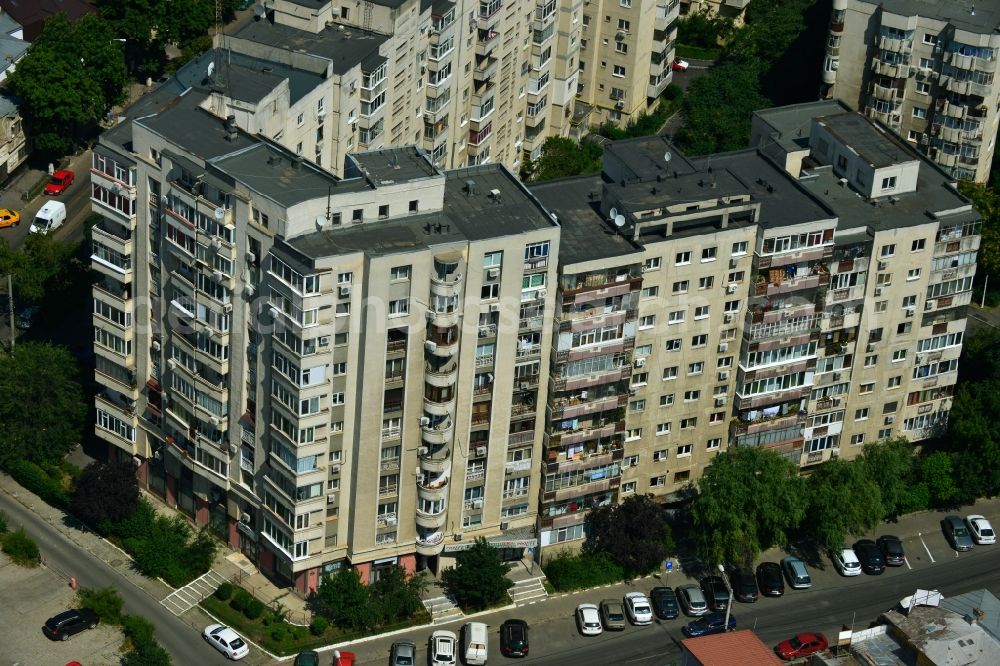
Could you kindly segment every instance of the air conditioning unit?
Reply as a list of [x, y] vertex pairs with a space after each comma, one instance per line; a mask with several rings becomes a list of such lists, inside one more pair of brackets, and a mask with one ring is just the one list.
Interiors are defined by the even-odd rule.
[[724, 396], [719, 396], [715, 398], [715, 405], [716, 407], [720, 407], [726, 404], [727, 402], [727, 396], [722, 395]]
[[623, 100], [620, 100], [616, 101], [615, 106], [616, 109], [620, 109], [624, 108], [624, 102]]
[[909, 318], [909, 317], [913, 317], [915, 313], [915, 308], [909, 307], [905, 309], [905, 316]]
[[334, 465], [330, 465], [329, 470], [330, 473], [335, 475], [340, 473], [341, 468], [341, 464], [332, 464]]
[[474, 499], [471, 503], [471, 508], [474, 509], [481, 509], [483, 506], [483, 500], [481, 499]]
[[419, 426], [424, 427], [429, 426], [431, 422], [430, 418], [425, 416], [421, 416], [419, 422]]
[[212, 424], [217, 426], [221, 423], [221, 419], [217, 416], [216, 415], [212, 415], [210, 421], [211, 419]]
[[233, 306], [231, 302], [228, 302], [223, 304], [223, 312], [227, 314], [231, 313], [233, 309]]
[[580, 398], [585, 400], [587, 399], [589, 394], [587, 390], [581, 390], [579, 394]]
[[155, 351], [160, 351], [161, 347], [160, 342], [155, 340], [154, 339], [151, 343], [151, 348]]
[[879, 261], [878, 264], [878, 270], [883, 271], [887, 270], [888, 266], [887, 262], [883, 261]]
[[226, 278], [226, 274], [223, 271], [216, 269], [214, 270], [213, 271], [213, 277], [217, 280], [222, 280]]
[[641, 358], [636, 358], [634, 361], [634, 366], [637, 367], [642, 367], [644, 366], [646, 362], [646, 358], [644, 357], [639, 357]]
[[889, 415], [884, 418], [884, 424], [886, 425], [890, 425], [894, 423], [895, 421], [895, 415]]
[[337, 494], [336, 492], [332, 492], [327, 494], [327, 503], [330, 504], [335, 503], [337, 498]]
[[838, 372], [834, 372], [832, 375], [833, 381], [837, 381], [841, 380], [842, 376], [842, 373]]
[[501, 521], [503, 522], [500, 522], [500, 528], [503, 532], [509, 529], [509, 522], [505, 521]]
[[536, 298], [539, 299], [543, 299], [546, 297], [547, 293], [545, 289], [540, 289], [536, 290]]
[[881, 296], [883, 292], [883, 288], [881, 287], [876, 287], [874, 291], [874, 295], [877, 297]]
[[437, 345], [435, 342], [431, 341], [425, 341], [424, 345], [426, 350], [430, 352], [435, 352], [437, 349]]
[[493, 280], [497, 279], [500, 274], [500, 269], [496, 268], [490, 268], [487, 272], [488, 279]]
[[718, 380], [721, 381], [728, 381], [729, 379], [729, 374], [730, 374], [728, 370], [723, 370], [718, 373]]
[[480, 447], [476, 447], [475, 454], [478, 457], [485, 457], [487, 454], [487, 447], [481, 446]]
[[352, 291], [352, 286], [348, 284], [344, 284], [339, 286], [339, 293], [340, 297], [346, 297], [350, 295]]
[[495, 303], [490, 305], [490, 312], [500, 312], [501, 307], [499, 303]]
[[251, 264], [255, 264], [257, 261], [257, 257], [255, 253], [253, 252], [247, 252], [246, 257], [247, 262]]
[[729, 294], [733, 294], [737, 292], [738, 286], [737, 284], [728, 284], [726, 287], [726, 293]]
[[733, 319], [733, 314], [727, 312], [724, 316], [724, 323], [732, 323]]
[[729, 346], [727, 342], [721, 342], [718, 346], [718, 352], [722, 353], [728, 351]]
[[247, 512], [242, 512], [240, 516], [240, 522], [244, 524], [249, 524], [251, 521], [251, 517], [249, 513]]
[[417, 453], [420, 457], [427, 456], [429, 452], [429, 448], [424, 446], [418, 448]]
[[169, 358], [167, 362], [168, 367], [172, 370], [177, 368], [177, 360], [173, 358]]
[[320, 347], [327, 347], [330, 343], [330, 336], [321, 336], [317, 338], [317, 345]]
[[738, 264], [738, 260], [734, 258], [730, 258], [729, 265], [730, 269], [734, 269], [737, 268]]
[[457, 542], [457, 541], [461, 541], [464, 535], [464, 533], [460, 532], [455, 532], [453, 535], [453, 540]]

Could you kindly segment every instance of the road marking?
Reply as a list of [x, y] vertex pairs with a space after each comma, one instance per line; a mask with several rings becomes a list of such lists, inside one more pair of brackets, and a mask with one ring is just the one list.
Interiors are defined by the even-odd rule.
[[920, 540], [932, 563], [936, 562], [928, 547], [924, 541], [922, 537], [922, 533], [918, 531], [918, 537]]
[[904, 562], [908, 568], [908, 569], [912, 570], [912, 567], [909, 562], [907, 557], [904, 554]]

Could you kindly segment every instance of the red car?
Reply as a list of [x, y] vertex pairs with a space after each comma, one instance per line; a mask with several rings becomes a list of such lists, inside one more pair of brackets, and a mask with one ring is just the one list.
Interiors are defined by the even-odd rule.
[[790, 660], [798, 658], [806, 657], [826, 649], [829, 645], [826, 637], [821, 633], [804, 632], [800, 633], [788, 640], [782, 642], [775, 647], [775, 651], [779, 657], [786, 660]]
[[56, 170], [51, 177], [50, 182], [45, 185], [44, 192], [47, 195], [57, 195], [61, 194], [73, 183], [75, 175], [71, 170]]
[[672, 65], [672, 69], [675, 71], [686, 71], [689, 67], [689, 63], [679, 58], [674, 58]]

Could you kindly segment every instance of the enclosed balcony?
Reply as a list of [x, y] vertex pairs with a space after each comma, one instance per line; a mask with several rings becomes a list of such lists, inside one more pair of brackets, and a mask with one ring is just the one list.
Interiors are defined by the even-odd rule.
[[[459, 345], [459, 330], [457, 325], [453, 325], [445, 327], [437, 325], [428, 326], [425, 348], [430, 354], [436, 356], [444, 362], [447, 358], [458, 353]], [[433, 319], [436, 323], [437, 318]]]
[[451, 387], [443, 388], [425, 384], [424, 399], [423, 405], [425, 413], [435, 416], [450, 416], [454, 411], [456, 396], [455, 390]]
[[434, 531], [427, 532], [418, 535], [415, 541], [416, 550], [418, 554], [428, 557], [438, 555], [443, 551], [444, 545], [444, 535], [439, 528], [443, 527], [446, 514], [442, 512], [440, 524], [434, 525], [425, 525], [421, 523], [420, 514], [418, 511], [418, 525]]

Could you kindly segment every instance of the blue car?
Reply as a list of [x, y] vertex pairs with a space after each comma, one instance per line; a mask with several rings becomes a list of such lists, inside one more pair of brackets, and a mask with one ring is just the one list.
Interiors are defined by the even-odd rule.
[[698, 637], [713, 634], [722, 633], [727, 630], [730, 631], [734, 630], [736, 626], [736, 620], [735, 616], [730, 615], [728, 626], [728, 630], [725, 626], [725, 613], [713, 612], [689, 623], [682, 628], [682, 632], [687, 637]]

